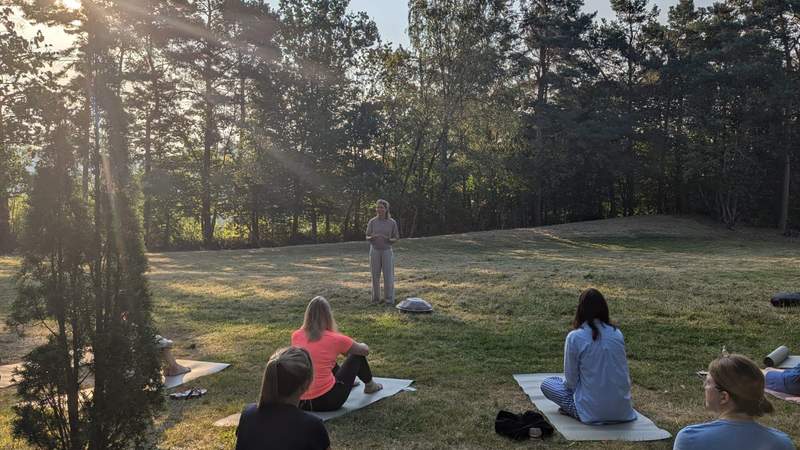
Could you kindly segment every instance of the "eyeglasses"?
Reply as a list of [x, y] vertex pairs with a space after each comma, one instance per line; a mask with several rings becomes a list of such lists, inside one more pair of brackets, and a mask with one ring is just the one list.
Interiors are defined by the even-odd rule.
[[[704, 371], [699, 371], [695, 373], [699, 377], [703, 379], [704, 383], [704, 387], [708, 384], [709, 380], [708, 376], [708, 372]], [[726, 389], [726, 388], [715, 381], [713, 381], [714, 385], [714, 388], [719, 392], [726, 392], [730, 393], [730, 391]]]

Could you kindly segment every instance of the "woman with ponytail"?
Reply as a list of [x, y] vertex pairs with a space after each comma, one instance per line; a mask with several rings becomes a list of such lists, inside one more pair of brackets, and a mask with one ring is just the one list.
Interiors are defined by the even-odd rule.
[[324, 450], [330, 448], [329, 438], [322, 421], [298, 408], [301, 396], [309, 386], [313, 377], [313, 367], [311, 358], [306, 350], [295, 346], [277, 350], [269, 359], [265, 371], [258, 403], [246, 406], [242, 413], [236, 433], [237, 437], [236, 450], [292, 450], [296, 449], [311, 450]]
[[[369, 347], [364, 343], [356, 342], [350, 337], [338, 332], [329, 302], [321, 295], [310, 300], [305, 313], [303, 326], [292, 334], [291, 340], [293, 345], [307, 350], [313, 362], [314, 368], [313, 380], [305, 393], [301, 396], [300, 408], [310, 411], [332, 411], [340, 408], [350, 395], [356, 376], [364, 383], [364, 393], [369, 394], [379, 391], [383, 386], [373, 380], [372, 374], [366, 357], [369, 353]], [[347, 355], [341, 366], [336, 363], [338, 355]]]
[[688, 426], [680, 431], [676, 437], [673, 450], [697, 450], [714, 449], [737, 450], [796, 450], [792, 440], [783, 432], [759, 424], [754, 418], [773, 412], [773, 407], [764, 396], [764, 376], [756, 364], [746, 357], [738, 354], [733, 354], [716, 359], [710, 363], [704, 385], [704, 393], [705, 407], [717, 415], [718, 419], [710, 422]]
[[625, 349], [624, 337], [619, 329], [610, 322], [608, 305], [602, 294], [594, 288], [588, 288], [581, 293], [575, 317], [572, 324], [573, 330], [567, 335], [564, 353], [564, 367], [565, 379], [556, 376], [544, 379], [541, 386], [543, 394], [549, 399], [560, 406], [562, 413], [589, 424], [606, 424], [633, 421], [637, 416], [631, 405], [630, 379]]

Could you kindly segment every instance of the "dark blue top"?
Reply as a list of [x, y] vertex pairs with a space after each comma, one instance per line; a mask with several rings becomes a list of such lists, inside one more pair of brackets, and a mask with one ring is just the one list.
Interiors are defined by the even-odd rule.
[[330, 448], [330, 441], [322, 420], [303, 411], [295, 406], [283, 404], [271, 404], [260, 410], [255, 403], [245, 407], [242, 413], [236, 433], [237, 435], [236, 450], [324, 450]]

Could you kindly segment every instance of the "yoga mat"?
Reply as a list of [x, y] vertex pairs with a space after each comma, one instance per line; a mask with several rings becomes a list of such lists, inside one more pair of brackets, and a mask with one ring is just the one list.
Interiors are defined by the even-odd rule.
[[671, 434], [665, 430], [659, 428], [648, 418], [637, 411], [637, 420], [621, 424], [601, 425], [588, 425], [558, 412], [559, 406], [545, 398], [540, 388], [542, 382], [545, 378], [553, 376], [563, 377], [563, 374], [549, 374], [518, 374], [513, 377], [539, 410], [565, 439], [573, 441], [615, 440], [630, 441], [651, 441], [671, 438]]
[[201, 377], [219, 372], [230, 366], [230, 364], [189, 360], [177, 359], [178, 364], [191, 368], [190, 372], [175, 376], [165, 377], [164, 384], [164, 389], [171, 389], [194, 380]]
[[[219, 372], [227, 368], [230, 364], [177, 359], [177, 362], [192, 369], [190, 372], [175, 376], [165, 377], [164, 384], [164, 389], [171, 389], [204, 376]], [[15, 384], [19, 381], [13, 379], [13, 370], [18, 367], [21, 368], [22, 363], [0, 366], [0, 388], [5, 388]], [[90, 385], [93, 383], [86, 383], [83, 385]]]
[[795, 367], [800, 364], [800, 356], [792, 355], [791, 356], [788, 347], [782, 345], [765, 357], [764, 364], [767, 367], [773, 367], [786, 369]]
[[[341, 408], [335, 411], [325, 412], [308, 412], [324, 421], [333, 419], [351, 412], [365, 407], [380, 400], [394, 395], [403, 391], [415, 391], [416, 389], [410, 386], [414, 380], [373, 377], [375, 381], [383, 385], [383, 389], [373, 394], [363, 394], [363, 383], [353, 388], [350, 395], [347, 400]], [[240, 413], [236, 413], [219, 420], [213, 423], [214, 426], [223, 427], [235, 427], [239, 425]]]
[[779, 399], [790, 402], [800, 404], [800, 396], [771, 390], [765, 388], [765, 392], [770, 395]]
[[21, 369], [22, 367], [22, 363], [16, 363], [12, 364], [0, 366], [0, 388], [4, 388], [12, 386], [18, 383], [18, 380], [14, 380], [14, 370], [18, 368]]

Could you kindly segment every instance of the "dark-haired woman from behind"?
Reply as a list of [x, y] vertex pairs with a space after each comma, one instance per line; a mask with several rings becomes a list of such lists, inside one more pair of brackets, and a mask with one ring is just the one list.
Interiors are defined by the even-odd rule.
[[241, 416], [237, 430], [236, 450], [323, 450], [331, 448], [329, 438], [322, 421], [298, 408], [300, 397], [307, 389], [313, 379], [313, 368], [311, 358], [306, 350], [294, 346], [276, 351], [268, 361], [264, 374], [259, 402], [246, 406]]
[[689, 426], [683, 429], [678, 433], [674, 442], [673, 450], [699, 450], [714, 449], [737, 450], [796, 450], [792, 441], [785, 433], [759, 424], [755, 419], [773, 411], [773, 407], [764, 396], [764, 376], [757, 366], [745, 356], [734, 354], [716, 359], [710, 363], [704, 385], [704, 393], [705, 407], [717, 415], [717, 420]]
[[543, 380], [541, 387], [543, 394], [550, 400], [559, 405], [561, 412], [588, 424], [606, 424], [633, 421], [637, 416], [631, 405], [630, 380], [623, 335], [619, 329], [610, 322], [608, 306], [604, 297], [598, 290], [591, 288], [583, 291], [580, 296], [572, 330], [566, 338], [564, 354], [564, 367], [565, 379], [558, 377], [551, 377]]

